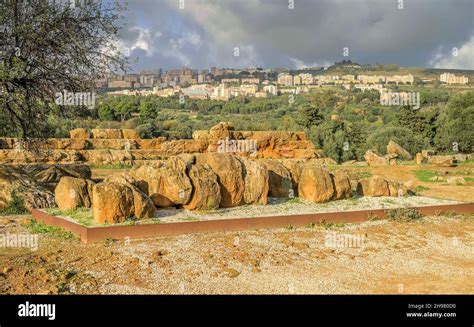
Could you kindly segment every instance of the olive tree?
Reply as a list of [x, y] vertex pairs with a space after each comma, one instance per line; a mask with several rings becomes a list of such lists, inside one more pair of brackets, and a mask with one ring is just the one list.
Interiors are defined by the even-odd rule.
[[118, 33], [121, 27], [121, 13], [125, 9], [123, 5], [107, 0], [0, 0], [0, 74], [1, 78], [0, 99], [0, 135], [13, 135], [24, 138], [43, 137], [48, 132], [47, 117], [52, 114], [69, 116], [74, 115], [85, 95], [89, 95], [86, 105], [90, 106], [94, 95], [95, 80], [111, 73], [126, 70], [129, 61], [117, 50]]

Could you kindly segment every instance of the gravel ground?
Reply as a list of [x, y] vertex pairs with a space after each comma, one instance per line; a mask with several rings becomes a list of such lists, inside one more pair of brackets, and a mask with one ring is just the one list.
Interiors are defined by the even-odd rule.
[[157, 217], [161, 223], [177, 222], [195, 220], [209, 220], [239, 218], [249, 218], [271, 216], [291, 215], [315, 213], [346, 211], [353, 211], [373, 209], [390, 209], [403, 207], [424, 206], [461, 203], [459, 201], [438, 199], [420, 196], [411, 196], [407, 197], [363, 197], [345, 200], [332, 201], [327, 203], [320, 204], [314, 203], [297, 198], [291, 200], [285, 199], [269, 198], [269, 202], [267, 206], [259, 205], [254, 205], [242, 206], [231, 208], [223, 208], [210, 212], [200, 212], [190, 211], [183, 209], [160, 209], [157, 213]]
[[[313, 227], [186, 235], [138, 240], [84, 244], [77, 241], [65, 240], [49, 234], [40, 234], [38, 251], [21, 248], [0, 248], [0, 293], [19, 294], [30, 293], [39, 294], [56, 293], [105, 294], [351, 294], [357, 293], [372, 294], [464, 293], [474, 294], [474, 222], [473, 215], [427, 217], [409, 222], [375, 221], [337, 226], [317, 225]], [[19, 218], [11, 219], [0, 219], [0, 233], [26, 233]], [[330, 242], [330, 236], [345, 240], [356, 239], [362, 241], [355, 244]]]

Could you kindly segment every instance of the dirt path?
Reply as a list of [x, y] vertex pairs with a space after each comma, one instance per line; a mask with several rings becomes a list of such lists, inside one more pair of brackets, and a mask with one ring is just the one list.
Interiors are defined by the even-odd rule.
[[[414, 222], [375, 221], [328, 229], [318, 226], [312, 228], [284, 229], [192, 235], [85, 245], [77, 241], [68, 241], [46, 234], [40, 236], [38, 250], [11, 248], [0, 248], [0, 293], [107, 293], [204, 294], [239, 293], [247, 294], [276, 293], [280, 294], [313, 293], [321, 294], [336, 293], [405, 293], [474, 293], [474, 218], [465, 216], [450, 217], [430, 217]], [[0, 230], [2, 234], [26, 233], [20, 219], [0, 219]], [[357, 239], [359, 247], [338, 247], [329, 236]]]

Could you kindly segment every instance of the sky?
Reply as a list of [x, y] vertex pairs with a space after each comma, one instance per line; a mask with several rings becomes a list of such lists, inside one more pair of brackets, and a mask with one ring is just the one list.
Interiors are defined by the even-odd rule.
[[305, 67], [326, 66], [343, 59], [348, 59], [361, 64], [395, 64], [405, 67], [421, 67], [455, 69], [474, 69], [474, 0], [129, 0], [118, 45], [121, 49], [129, 49], [131, 58], [139, 58], [134, 67], [136, 71], [159, 68], [168, 69], [184, 67], [196, 68], [225, 67], [236, 68], [251, 67], [300, 69]]

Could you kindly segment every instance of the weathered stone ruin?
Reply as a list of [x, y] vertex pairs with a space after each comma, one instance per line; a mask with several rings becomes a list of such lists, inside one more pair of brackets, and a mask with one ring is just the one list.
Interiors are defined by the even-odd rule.
[[94, 129], [90, 132], [84, 129], [75, 129], [70, 132], [70, 138], [38, 140], [38, 144], [34, 146], [37, 151], [28, 151], [23, 148], [20, 140], [11, 138], [0, 138], [0, 163], [20, 164], [27, 163], [73, 163], [84, 162], [96, 164], [108, 164], [117, 163], [140, 164], [150, 160], [158, 160], [162, 158], [182, 154], [223, 152], [230, 153], [243, 157], [262, 158], [298, 158], [303, 159], [318, 158], [318, 152], [304, 132], [265, 131], [235, 131], [231, 123], [220, 123], [207, 131], [198, 131], [194, 132], [191, 139], [167, 140], [164, 136], [152, 139], [140, 139], [137, 133], [130, 129]]

